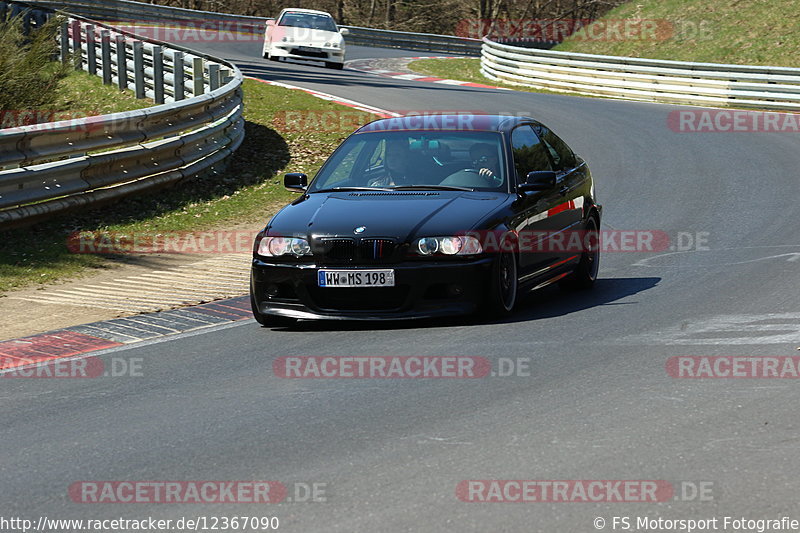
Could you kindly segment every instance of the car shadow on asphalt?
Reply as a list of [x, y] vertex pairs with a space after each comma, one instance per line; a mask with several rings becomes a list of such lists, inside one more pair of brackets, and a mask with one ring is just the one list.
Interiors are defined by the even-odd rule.
[[626, 278], [602, 278], [597, 280], [593, 289], [580, 291], [565, 291], [554, 285], [521, 296], [515, 311], [510, 317], [493, 320], [489, 320], [474, 316], [451, 317], [431, 319], [386, 321], [303, 320], [288, 328], [274, 328], [282, 331], [303, 333], [308, 332], [381, 330], [381, 331], [454, 327], [495, 324], [527, 322], [567, 315], [600, 306], [615, 305], [637, 305], [637, 301], [619, 301], [628, 297], [642, 293], [656, 286], [662, 278], [658, 277], [630, 277]]
[[637, 301], [619, 302], [624, 298], [644, 292], [656, 286], [661, 279], [660, 277], [633, 277], [629, 278], [606, 278], [598, 279], [591, 290], [564, 291], [555, 285], [536, 291], [527, 294], [521, 298], [514, 314], [504, 319], [496, 321], [496, 323], [509, 323], [522, 322], [562, 316], [588, 309], [608, 305], [637, 305]]

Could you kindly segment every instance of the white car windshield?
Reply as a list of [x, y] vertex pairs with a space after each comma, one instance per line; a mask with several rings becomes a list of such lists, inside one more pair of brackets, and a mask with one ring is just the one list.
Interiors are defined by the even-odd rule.
[[295, 13], [289, 12], [282, 17], [279, 23], [280, 26], [284, 26], [304, 28], [318, 30], [333, 32], [337, 32], [337, 28], [332, 18], [327, 15], [303, 13]]

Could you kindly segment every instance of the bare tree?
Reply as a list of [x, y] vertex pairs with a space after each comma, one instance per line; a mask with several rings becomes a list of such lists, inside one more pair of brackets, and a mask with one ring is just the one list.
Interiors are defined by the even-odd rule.
[[395, 0], [386, 0], [386, 20], [385, 18], [386, 27], [388, 28], [392, 27], [395, 21], [396, 17], [396, 7]]

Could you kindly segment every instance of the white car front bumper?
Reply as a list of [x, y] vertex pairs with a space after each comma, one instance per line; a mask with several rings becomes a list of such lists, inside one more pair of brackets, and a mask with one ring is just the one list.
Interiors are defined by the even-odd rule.
[[343, 49], [336, 49], [329, 47], [323, 47], [303, 45], [295, 43], [280, 42], [282, 43], [273, 43], [269, 52], [273, 58], [278, 57], [306, 60], [313, 60], [337, 63], [343, 63], [345, 54]]

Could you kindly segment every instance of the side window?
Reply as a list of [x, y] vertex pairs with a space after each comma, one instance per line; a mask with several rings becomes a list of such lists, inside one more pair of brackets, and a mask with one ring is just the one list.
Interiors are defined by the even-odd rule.
[[535, 128], [537, 132], [547, 146], [548, 150], [553, 158], [554, 166], [556, 170], [568, 170], [574, 168], [577, 163], [575, 155], [565, 142], [544, 126]]
[[529, 172], [534, 171], [541, 171], [552, 170], [546, 146], [541, 142], [530, 126], [525, 125], [517, 128], [512, 132], [511, 140], [512, 150], [518, 183], [522, 183]]

